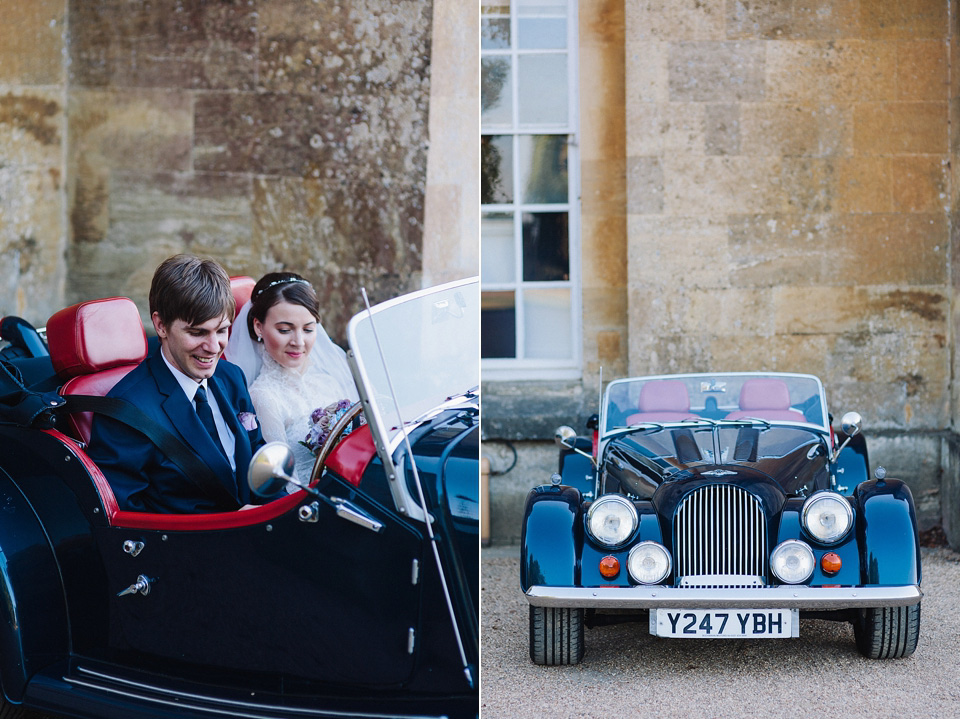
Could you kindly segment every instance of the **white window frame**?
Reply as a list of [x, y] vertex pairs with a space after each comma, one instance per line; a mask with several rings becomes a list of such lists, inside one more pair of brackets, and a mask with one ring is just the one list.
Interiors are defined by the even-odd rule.
[[[508, 213], [513, 215], [514, 262], [515, 280], [508, 283], [485, 283], [481, 274], [481, 292], [514, 292], [516, 319], [516, 345], [518, 355], [522, 355], [525, 335], [525, 318], [521, 290], [563, 288], [570, 290], [570, 324], [572, 355], [569, 359], [518, 358], [481, 358], [481, 371], [484, 380], [503, 381], [543, 379], [579, 379], [582, 375], [581, 222], [581, 195], [579, 139], [579, 68], [577, 0], [567, 0], [568, 125], [561, 131], [555, 126], [519, 126], [519, 106], [518, 57], [527, 54], [543, 54], [544, 50], [518, 50], [512, 42], [509, 50], [483, 50], [483, 57], [505, 56], [510, 58], [512, 119], [509, 127], [481, 127], [482, 135], [505, 135], [513, 138], [512, 169], [514, 184], [514, 202], [507, 204], [487, 204], [481, 206], [481, 219], [485, 214]], [[564, 135], [567, 139], [568, 202], [552, 204], [527, 204], [519, 202], [520, 155], [518, 151], [519, 137], [530, 135]], [[522, 217], [528, 212], [568, 212], [569, 279], [565, 281], [523, 281]], [[511, 8], [511, 38], [517, 38], [518, 14]]]

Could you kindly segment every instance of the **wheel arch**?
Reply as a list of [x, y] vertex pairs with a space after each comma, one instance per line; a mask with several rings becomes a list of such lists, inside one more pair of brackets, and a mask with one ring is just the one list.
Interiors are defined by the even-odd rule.
[[556, 586], [574, 586], [579, 578], [579, 561], [582, 542], [582, 524], [580, 520], [580, 492], [573, 487], [559, 486], [543, 486], [532, 489], [526, 500], [521, 536], [521, 586], [524, 591], [533, 585]]
[[860, 549], [862, 581], [869, 585], [915, 585], [921, 582], [921, 563], [915, 506], [910, 488], [900, 479], [870, 480], [859, 485], [854, 494], [858, 512], [857, 530]]
[[30, 503], [17, 485], [4, 470], [0, 468], [0, 686], [5, 697], [12, 702], [22, 702], [27, 682], [36, 671], [69, 654], [69, 632], [65, 597], [59, 566], [49, 539]]

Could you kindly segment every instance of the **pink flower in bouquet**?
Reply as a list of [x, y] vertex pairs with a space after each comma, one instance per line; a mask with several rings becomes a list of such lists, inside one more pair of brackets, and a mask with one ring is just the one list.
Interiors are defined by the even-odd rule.
[[[311, 414], [309, 422], [309, 430], [307, 435], [301, 443], [315, 454], [328, 438], [332, 429], [350, 408], [353, 403], [346, 399], [342, 399], [325, 407], [314, 410]], [[365, 423], [361, 415], [360, 424]]]

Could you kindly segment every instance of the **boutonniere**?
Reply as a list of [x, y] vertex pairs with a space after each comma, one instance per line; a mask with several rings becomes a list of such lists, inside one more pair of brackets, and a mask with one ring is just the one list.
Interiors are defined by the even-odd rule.
[[237, 416], [239, 422], [246, 431], [253, 431], [258, 427], [256, 415], [251, 412], [240, 412]]

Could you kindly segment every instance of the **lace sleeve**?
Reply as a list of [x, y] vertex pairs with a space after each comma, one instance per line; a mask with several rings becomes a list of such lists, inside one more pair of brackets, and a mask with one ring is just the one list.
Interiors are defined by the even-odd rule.
[[268, 442], [275, 441], [287, 442], [282, 404], [279, 400], [279, 396], [257, 381], [250, 389], [251, 398], [253, 402], [264, 439]]

